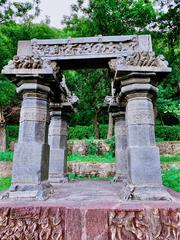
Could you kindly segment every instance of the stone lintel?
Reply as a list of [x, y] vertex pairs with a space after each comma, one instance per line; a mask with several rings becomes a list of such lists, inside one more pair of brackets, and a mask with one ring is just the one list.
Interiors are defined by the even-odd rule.
[[46, 58], [47, 57], [52, 60], [80, 59], [84, 59], [110, 58], [118, 57], [121, 53], [126, 54], [129, 52], [148, 51], [152, 51], [151, 35], [129, 35], [127, 36], [123, 35], [121, 36], [104, 36], [90, 37], [78, 38], [56, 39], [43, 40], [39, 39], [34, 39], [30, 41], [19, 41], [18, 48], [18, 56], [25, 56], [30, 55], [28, 56], [36, 55], [41, 56]]

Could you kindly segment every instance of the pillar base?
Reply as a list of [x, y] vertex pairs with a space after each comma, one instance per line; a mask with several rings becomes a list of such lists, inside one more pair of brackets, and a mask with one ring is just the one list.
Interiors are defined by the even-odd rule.
[[118, 183], [127, 182], [127, 176], [124, 176], [126, 175], [116, 173], [112, 180], [112, 183]]
[[50, 174], [49, 177], [49, 182], [53, 184], [54, 184], [58, 183], [56, 184], [61, 183], [67, 183], [69, 180], [67, 176], [62, 176], [61, 174], [61, 176], [56, 174], [52, 175], [54, 174]]
[[132, 189], [131, 194], [129, 197], [129, 199], [134, 200], [162, 200], [171, 201], [175, 199], [167, 192], [166, 188], [162, 187], [148, 187], [150, 186], [144, 187], [134, 187], [134, 189], [132, 185]]
[[8, 198], [14, 200], [47, 200], [53, 192], [53, 189], [52, 185], [48, 182], [42, 182], [41, 184], [27, 185], [12, 185], [9, 190], [7, 194], [6, 192], [6, 198]]

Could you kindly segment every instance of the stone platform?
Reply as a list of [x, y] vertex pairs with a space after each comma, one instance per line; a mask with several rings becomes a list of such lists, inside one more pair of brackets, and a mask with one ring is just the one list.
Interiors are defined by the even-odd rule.
[[16, 201], [4, 200], [0, 202], [0, 239], [3, 240], [81, 240], [169, 240], [180, 240], [180, 194], [169, 192], [176, 198], [173, 202], [161, 201], [127, 201], [125, 202], [120, 200], [120, 192], [118, 184], [111, 184], [107, 181], [90, 181], [80, 180], [53, 186], [55, 190], [51, 198], [46, 201]]

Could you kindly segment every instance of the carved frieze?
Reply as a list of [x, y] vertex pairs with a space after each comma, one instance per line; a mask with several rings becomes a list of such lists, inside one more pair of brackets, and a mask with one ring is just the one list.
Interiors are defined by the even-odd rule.
[[135, 211], [137, 212], [129, 211], [114, 211], [110, 213], [109, 219], [109, 223], [111, 238], [109, 239], [114, 240], [120, 240], [124, 239], [135, 240], [149, 240], [148, 233], [148, 225], [146, 217], [144, 212], [142, 211]]
[[49, 130], [49, 136], [55, 136], [53, 135], [60, 136], [67, 136], [68, 132], [67, 133], [67, 128], [65, 127], [50, 127]]
[[49, 121], [49, 117], [47, 112], [46, 109], [47, 108], [22, 108], [20, 115], [20, 122], [27, 121], [36, 121], [47, 122]]
[[32, 209], [26, 208], [22, 208], [18, 209], [1, 209], [0, 216], [0, 240], [9, 240], [13, 239], [24, 240], [64, 240], [64, 217], [62, 212], [58, 209], [54, 212], [53, 210], [46, 208], [47, 209], [36, 208]]
[[125, 51], [134, 51], [138, 45], [138, 41], [136, 36], [133, 36], [128, 38], [121, 41], [114, 41], [104, 42], [100, 36], [97, 42], [91, 42], [75, 43], [70, 40], [72, 39], [69, 39], [66, 43], [56, 44], [46, 44], [40, 43], [39, 44], [37, 40], [32, 41], [32, 51], [34, 55], [37, 55], [45, 57], [50, 56], [68, 56], [99, 55], [103, 55], [103, 54], [107, 55], [118, 54]]
[[51, 62], [45, 59], [44, 60], [42, 59], [38, 56], [19, 56], [15, 55], [12, 61], [11, 59], [6, 67], [6, 68], [13, 69], [42, 69], [50, 68], [51, 66]]
[[131, 54], [126, 56], [122, 56], [116, 59], [112, 59], [109, 63], [109, 65], [112, 70], [116, 70], [121, 68], [123, 66], [143, 67], [162, 67], [166, 68], [168, 67], [168, 63], [165, 59], [163, 55], [159, 55], [157, 58], [153, 52], [135, 52]]
[[126, 211], [114, 211], [110, 212], [109, 219], [109, 225], [111, 240], [120, 240], [124, 239], [135, 240], [178, 240], [180, 239], [180, 209], [158, 209], [153, 209], [148, 210]]
[[122, 136], [126, 136], [127, 134], [127, 130], [125, 125], [117, 126], [115, 124], [115, 137]]
[[148, 110], [143, 109], [141, 110], [137, 109], [139, 110], [132, 110], [128, 112], [127, 119], [127, 123], [128, 125], [137, 124], [149, 124], [153, 125], [154, 123], [154, 117], [152, 112]]

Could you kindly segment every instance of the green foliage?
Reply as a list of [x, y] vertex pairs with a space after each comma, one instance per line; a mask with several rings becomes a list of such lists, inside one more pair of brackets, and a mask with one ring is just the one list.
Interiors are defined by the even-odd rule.
[[155, 128], [155, 132], [157, 140], [164, 141], [180, 141], [180, 126], [156, 126]]
[[13, 84], [7, 80], [5, 80], [1, 79], [1, 75], [0, 77], [0, 106], [6, 106], [11, 103], [12, 100], [15, 100], [15, 95], [16, 93], [14, 84]]
[[115, 162], [115, 158], [112, 155], [112, 153], [105, 153], [107, 154], [99, 155], [88, 155], [84, 156], [86, 155], [76, 154], [72, 154], [68, 156], [68, 161], [71, 162], [96, 162], [113, 163]]
[[9, 145], [12, 141], [17, 142], [19, 130], [19, 125], [7, 125], [6, 128], [6, 138], [7, 146], [9, 146]]
[[0, 152], [0, 161], [12, 161], [13, 159], [13, 152], [9, 151], [5, 151], [7, 152]]
[[[68, 135], [68, 139], [80, 139], [78, 140], [85, 139], [91, 139], [95, 138], [95, 131], [94, 126], [90, 125], [91, 126], [80, 126], [78, 125], [74, 127], [69, 127]], [[108, 127], [107, 125], [101, 125], [99, 126], [100, 130], [100, 138], [102, 139], [106, 139], [107, 135], [107, 131]]]
[[172, 189], [176, 191], [176, 192], [180, 192], [180, 169], [171, 169], [167, 171], [163, 171], [162, 173], [163, 185]]
[[97, 142], [91, 139], [87, 139], [86, 138], [85, 143], [87, 147], [87, 151], [88, 155], [94, 155], [98, 153], [98, 146]]
[[98, 181], [103, 180], [112, 180], [112, 177], [105, 178], [101, 177], [91, 176], [87, 177], [82, 175], [78, 175], [74, 173], [69, 173], [68, 176], [70, 180], [100, 180]]
[[10, 187], [11, 183], [11, 177], [9, 176], [7, 177], [0, 178], [0, 191], [6, 190]]
[[32, 3], [28, 1], [13, 1], [15, 2], [8, 0], [0, 0], [0, 10], [1, 8], [0, 17], [0, 24], [15, 21], [29, 21], [33, 19], [34, 19], [34, 17], [38, 16], [40, 11], [38, 6], [39, 4], [39, 0], [34, 0], [33, 3]]
[[176, 155], [164, 155], [160, 156], [161, 163], [177, 163], [175, 162], [180, 163], [180, 155], [178, 154]]

